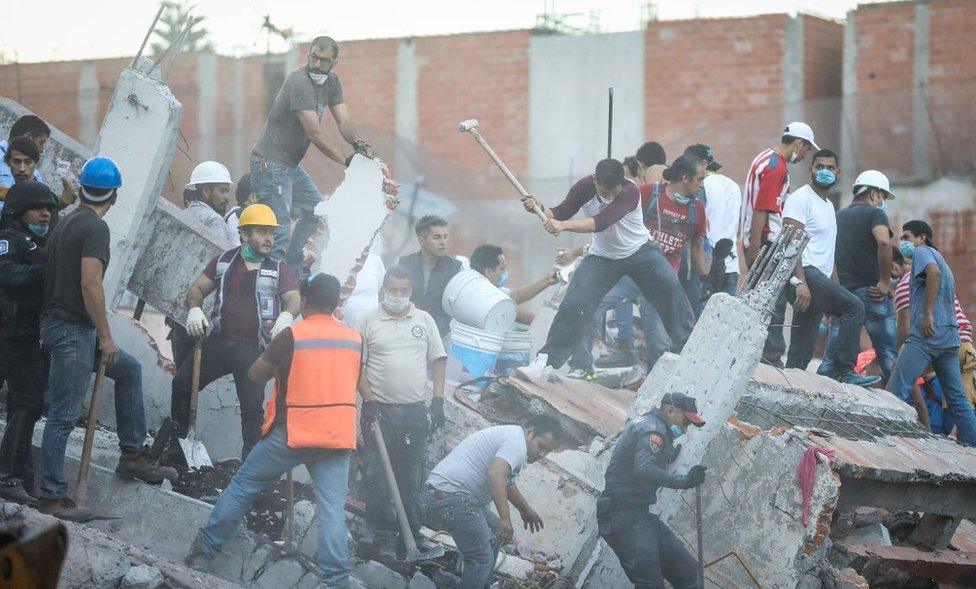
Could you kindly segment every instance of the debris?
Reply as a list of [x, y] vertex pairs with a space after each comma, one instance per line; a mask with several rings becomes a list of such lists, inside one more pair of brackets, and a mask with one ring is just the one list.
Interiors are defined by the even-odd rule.
[[158, 589], [164, 586], [165, 582], [164, 578], [160, 570], [156, 567], [144, 565], [137, 565], [130, 568], [123, 577], [119, 585], [119, 589]]

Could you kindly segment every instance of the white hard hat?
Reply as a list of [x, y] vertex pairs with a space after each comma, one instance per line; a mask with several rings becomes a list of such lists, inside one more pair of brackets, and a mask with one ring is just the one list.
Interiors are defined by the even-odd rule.
[[229, 170], [221, 163], [214, 161], [206, 161], [197, 165], [193, 170], [186, 188], [191, 189], [195, 188], [199, 185], [213, 183], [220, 183], [233, 184]]
[[894, 199], [895, 195], [891, 192], [889, 180], [886, 175], [879, 171], [875, 170], [867, 170], [859, 174], [853, 185], [853, 193], [855, 196], [862, 191], [858, 189], [861, 187], [871, 187], [880, 189], [887, 193], [889, 199]]
[[807, 124], [803, 122], [791, 122], [786, 128], [783, 133], [783, 135], [801, 139], [808, 141], [816, 151], [820, 149], [814, 139], [814, 134], [811, 127]]

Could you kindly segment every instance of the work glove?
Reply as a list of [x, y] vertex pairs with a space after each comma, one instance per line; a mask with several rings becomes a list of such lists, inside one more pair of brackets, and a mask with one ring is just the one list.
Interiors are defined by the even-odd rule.
[[685, 488], [695, 488], [701, 485], [705, 479], [706, 468], [702, 465], [694, 465], [685, 476]]
[[273, 339], [282, 331], [286, 328], [290, 327], [294, 320], [294, 318], [292, 314], [286, 311], [282, 311], [277, 318], [271, 330], [271, 338]]
[[444, 410], [444, 398], [439, 396], [433, 396], [431, 402], [429, 409], [429, 418], [431, 431], [443, 428], [445, 426], [446, 420]]
[[198, 307], [189, 309], [186, 326], [186, 330], [189, 335], [195, 338], [200, 338], [205, 336], [210, 326], [210, 324], [202, 310]]
[[376, 400], [371, 400], [369, 401], [363, 401], [361, 409], [360, 426], [365, 437], [366, 432], [371, 431], [379, 416], [379, 408]]

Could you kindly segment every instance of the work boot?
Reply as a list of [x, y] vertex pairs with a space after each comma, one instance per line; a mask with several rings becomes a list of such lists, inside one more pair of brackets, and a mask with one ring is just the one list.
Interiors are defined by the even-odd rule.
[[209, 556], [204, 549], [202, 541], [198, 535], [194, 540], [188, 553], [184, 559], [184, 564], [188, 567], [192, 569], [206, 572], [214, 557]]
[[139, 480], [151, 484], [160, 484], [166, 479], [175, 482], [179, 477], [177, 470], [171, 467], [158, 465], [153, 462], [149, 455], [145, 450], [137, 452], [123, 450], [115, 472], [121, 478], [129, 480]]
[[637, 357], [632, 346], [621, 346], [609, 354], [601, 357], [595, 360], [594, 365], [598, 368], [628, 368], [634, 366], [637, 362]]
[[878, 383], [881, 379], [881, 377], [876, 375], [861, 375], [855, 372], [851, 371], [846, 376], [836, 378], [842, 383], [865, 387]]
[[0, 496], [19, 503], [30, 503], [35, 499], [27, 490], [23, 480], [16, 477], [7, 477], [5, 478], [0, 478]]
[[59, 499], [40, 499], [37, 503], [37, 509], [42, 512], [53, 516], [59, 519], [83, 523], [91, 521], [96, 518], [94, 512], [86, 507], [79, 506], [71, 499], [66, 497]]

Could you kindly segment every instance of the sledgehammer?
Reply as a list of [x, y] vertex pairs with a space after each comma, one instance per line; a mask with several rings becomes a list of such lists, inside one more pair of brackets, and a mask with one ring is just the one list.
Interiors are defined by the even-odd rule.
[[[471, 134], [478, 144], [479, 144], [521, 195], [526, 198], [529, 194], [519, 181], [497, 154], [490, 146], [480, 133], [478, 129], [479, 124], [477, 119], [469, 119], [459, 123], [458, 128], [459, 132], [463, 133], [467, 132]], [[547, 219], [546, 214], [536, 205], [534, 212], [544, 223]]]

